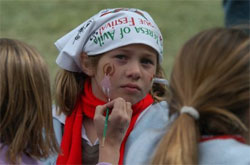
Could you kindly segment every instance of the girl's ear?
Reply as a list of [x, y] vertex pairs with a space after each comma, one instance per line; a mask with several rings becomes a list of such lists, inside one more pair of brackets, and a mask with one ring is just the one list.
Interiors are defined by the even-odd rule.
[[94, 75], [94, 70], [92, 64], [91, 66], [91, 62], [89, 58], [86, 53], [82, 52], [80, 56], [81, 68], [83, 72], [87, 75], [91, 77], [92, 76]]

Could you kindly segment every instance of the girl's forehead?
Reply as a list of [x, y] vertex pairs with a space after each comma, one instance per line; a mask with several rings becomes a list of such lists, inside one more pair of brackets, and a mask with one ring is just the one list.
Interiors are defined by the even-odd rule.
[[142, 44], [130, 44], [132, 45], [128, 45], [117, 48], [114, 49], [103, 54], [108, 54], [118, 52], [122, 52], [126, 53], [126, 52], [131, 54], [135, 53], [139, 53], [150, 56], [152, 55], [153, 56], [157, 56], [157, 52], [152, 48], [149, 46]]

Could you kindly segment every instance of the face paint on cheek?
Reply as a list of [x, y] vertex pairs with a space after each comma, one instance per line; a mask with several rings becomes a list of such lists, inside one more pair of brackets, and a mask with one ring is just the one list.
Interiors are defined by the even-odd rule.
[[103, 73], [106, 75], [113, 76], [114, 72], [115, 72], [115, 68], [113, 64], [109, 63], [108, 63], [104, 65], [103, 68]]
[[111, 83], [110, 79], [111, 77], [114, 73], [115, 72], [114, 65], [113, 65], [109, 63], [108, 63], [103, 66], [103, 70], [104, 76], [101, 82], [102, 89], [108, 100], [109, 101], [110, 101], [110, 97]]
[[153, 85], [153, 79], [155, 75], [154, 73], [151, 77], [150, 75], [151, 88]]
[[154, 76], [155, 75], [151, 76], [150, 81], [152, 82]]

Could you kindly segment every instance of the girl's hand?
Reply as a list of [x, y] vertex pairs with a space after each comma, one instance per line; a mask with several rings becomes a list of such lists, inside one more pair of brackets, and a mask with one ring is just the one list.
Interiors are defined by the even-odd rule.
[[127, 102], [122, 98], [117, 98], [106, 104], [101, 106], [97, 106], [96, 109], [94, 119], [94, 123], [98, 138], [99, 138], [100, 143], [103, 135], [103, 132], [105, 120], [104, 112], [105, 112], [107, 108], [109, 108], [111, 112], [109, 115], [107, 131], [106, 134], [105, 144], [102, 148], [102, 144], [101, 143], [99, 149], [99, 161], [106, 162], [114, 163], [117, 164], [119, 160], [119, 153], [121, 144], [124, 137], [128, 128], [132, 116], [132, 112], [131, 103]]

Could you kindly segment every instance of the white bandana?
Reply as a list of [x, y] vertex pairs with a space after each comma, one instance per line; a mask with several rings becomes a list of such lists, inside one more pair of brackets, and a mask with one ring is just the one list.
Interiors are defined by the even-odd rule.
[[55, 42], [55, 44], [60, 53], [55, 62], [62, 68], [69, 71], [78, 72], [82, 72], [79, 59], [81, 52], [85, 52], [88, 56], [100, 54], [111, 50], [117, 48], [131, 44], [144, 44], [149, 46], [156, 50], [159, 56], [159, 61], [161, 62], [163, 58], [163, 39], [160, 31], [158, 27], [155, 23], [150, 15], [146, 12], [138, 9], [126, 8], [117, 8], [113, 9], [106, 9], [101, 11], [89, 19]]

